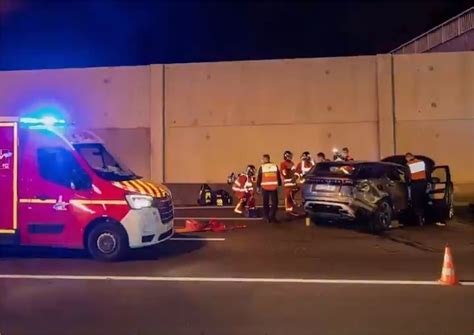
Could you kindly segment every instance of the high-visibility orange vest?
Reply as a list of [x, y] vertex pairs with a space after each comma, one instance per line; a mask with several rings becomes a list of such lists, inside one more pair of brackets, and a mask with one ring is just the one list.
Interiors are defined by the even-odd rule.
[[272, 191], [277, 189], [278, 187], [278, 167], [276, 164], [272, 163], [267, 163], [262, 165], [261, 170], [262, 168], [261, 187], [265, 190]]
[[415, 181], [424, 180], [426, 179], [426, 165], [424, 161], [416, 159], [415, 159], [407, 163], [410, 170], [411, 176], [411, 180]]

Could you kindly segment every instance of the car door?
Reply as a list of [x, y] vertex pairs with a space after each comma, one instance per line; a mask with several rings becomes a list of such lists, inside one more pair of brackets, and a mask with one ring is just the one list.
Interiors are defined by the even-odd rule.
[[386, 171], [386, 180], [385, 189], [387, 193], [389, 193], [392, 200], [393, 208], [395, 212], [400, 213], [408, 208], [408, 190], [406, 176], [406, 172], [402, 166], [399, 167], [395, 166], [387, 166]]
[[453, 185], [451, 178], [450, 170], [448, 166], [435, 166], [432, 170], [429, 176], [428, 191], [428, 204], [431, 208], [432, 217], [433, 221], [444, 222], [450, 219], [454, 216], [453, 191]]
[[30, 166], [28, 191], [21, 201], [25, 208], [25, 224], [22, 234], [22, 243], [26, 245], [38, 245], [55, 246], [78, 247], [81, 243], [80, 227], [77, 223], [82, 211], [71, 204], [71, 200], [77, 198], [87, 198], [90, 191], [90, 182], [87, 175], [78, 163], [71, 150], [60, 146], [41, 146], [32, 151], [32, 161]]
[[17, 227], [17, 184], [18, 180], [17, 149], [18, 147], [17, 124], [12, 122], [0, 122], [0, 241], [5, 241], [12, 240], [16, 233]]

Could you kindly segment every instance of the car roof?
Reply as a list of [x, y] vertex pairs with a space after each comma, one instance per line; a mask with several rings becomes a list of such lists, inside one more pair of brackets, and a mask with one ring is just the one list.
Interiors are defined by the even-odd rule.
[[367, 165], [379, 165], [388, 166], [399, 167], [403, 167], [404, 165], [392, 162], [384, 161], [329, 161], [327, 162], [317, 163], [320, 164], [324, 164], [339, 165], [343, 165], [347, 166], [348, 165], [352, 166]]
[[[404, 165], [406, 164], [406, 160], [405, 155], [392, 155], [394, 156], [390, 156], [383, 159], [381, 160], [384, 162], [396, 163], [397, 164]], [[424, 161], [426, 165], [428, 170], [432, 170], [435, 166], [436, 164], [434, 160], [429, 157], [421, 155], [415, 155], [415, 158]]]

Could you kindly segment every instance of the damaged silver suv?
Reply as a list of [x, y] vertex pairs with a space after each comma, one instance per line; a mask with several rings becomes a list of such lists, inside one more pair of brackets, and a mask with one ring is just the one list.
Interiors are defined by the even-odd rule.
[[[303, 187], [304, 208], [307, 214], [314, 222], [321, 221], [347, 220], [368, 224], [369, 230], [375, 233], [384, 231], [389, 228], [392, 220], [396, 219], [403, 223], [409, 223], [413, 217], [413, 210], [410, 199], [410, 173], [404, 162], [404, 156], [393, 156], [385, 159], [381, 162], [326, 162], [317, 164], [307, 175]], [[428, 185], [426, 199], [426, 221], [445, 222], [454, 216], [453, 205], [453, 186], [448, 166], [435, 166], [434, 161], [427, 157], [417, 155], [417, 158], [425, 161], [428, 172]]]

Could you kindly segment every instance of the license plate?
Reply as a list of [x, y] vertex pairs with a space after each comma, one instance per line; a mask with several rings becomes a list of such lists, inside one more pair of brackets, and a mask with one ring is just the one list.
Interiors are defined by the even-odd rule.
[[329, 191], [331, 192], [336, 191], [337, 187], [336, 185], [321, 184], [317, 184], [315, 188], [316, 191]]

